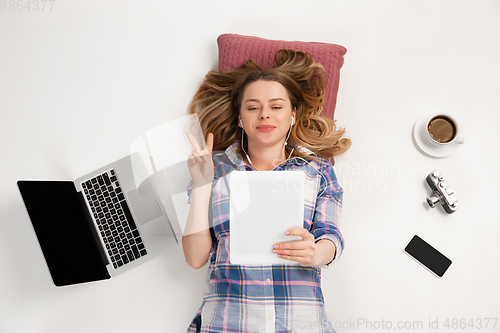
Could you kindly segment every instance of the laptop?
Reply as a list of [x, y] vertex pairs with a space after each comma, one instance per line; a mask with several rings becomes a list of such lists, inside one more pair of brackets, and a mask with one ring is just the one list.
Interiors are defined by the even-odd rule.
[[174, 248], [178, 242], [158, 193], [165, 190], [159, 188], [161, 173], [149, 177], [138, 184], [133, 172], [144, 162], [138, 154], [132, 154], [72, 181], [30, 180], [21, 180], [17, 182], [19, 189], [54, 283], [57, 287], [109, 279], [124, 273], [145, 263]]
[[272, 251], [273, 244], [277, 242], [285, 242], [302, 239], [298, 236], [287, 236], [283, 233], [289, 228], [303, 228], [305, 199], [310, 191], [306, 183], [306, 173], [300, 169], [295, 171], [233, 171], [229, 174], [230, 208], [230, 259], [231, 264], [248, 265], [259, 265], [282, 264], [295, 265], [297, 263], [277, 257]]

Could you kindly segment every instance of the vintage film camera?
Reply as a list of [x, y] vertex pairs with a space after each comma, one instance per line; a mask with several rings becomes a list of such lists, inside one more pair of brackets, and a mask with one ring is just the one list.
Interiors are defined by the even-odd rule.
[[427, 202], [430, 207], [434, 208], [436, 204], [441, 203], [445, 211], [450, 214], [455, 212], [459, 207], [458, 199], [453, 190], [441, 175], [439, 171], [434, 170], [426, 177], [426, 181], [432, 190], [433, 191], [431, 196], [427, 198]]

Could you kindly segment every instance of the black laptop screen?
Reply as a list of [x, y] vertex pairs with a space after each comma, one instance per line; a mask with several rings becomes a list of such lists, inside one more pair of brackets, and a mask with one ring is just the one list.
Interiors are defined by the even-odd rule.
[[77, 192], [73, 183], [69, 181], [18, 181], [18, 185], [53, 280], [55, 286], [61, 286], [106, 279], [110, 278], [105, 266], [106, 260], [81, 194]]

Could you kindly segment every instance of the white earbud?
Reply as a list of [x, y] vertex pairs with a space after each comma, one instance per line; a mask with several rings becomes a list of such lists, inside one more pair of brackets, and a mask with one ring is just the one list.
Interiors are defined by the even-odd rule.
[[240, 119], [240, 124], [243, 129], [242, 119]]
[[291, 127], [294, 123], [294, 118], [292, 115], [292, 117], [291, 120], [292, 118]]

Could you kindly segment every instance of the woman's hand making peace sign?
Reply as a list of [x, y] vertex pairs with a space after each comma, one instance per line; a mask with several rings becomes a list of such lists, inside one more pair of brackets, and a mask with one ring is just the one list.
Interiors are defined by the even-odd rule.
[[188, 165], [189, 171], [193, 180], [193, 188], [194, 188], [208, 184], [212, 184], [214, 176], [214, 167], [212, 159], [213, 138], [213, 134], [209, 133], [207, 138], [206, 149], [201, 150], [194, 136], [189, 132], [185, 132], [193, 148], [192, 153], [188, 157], [187, 163]]

